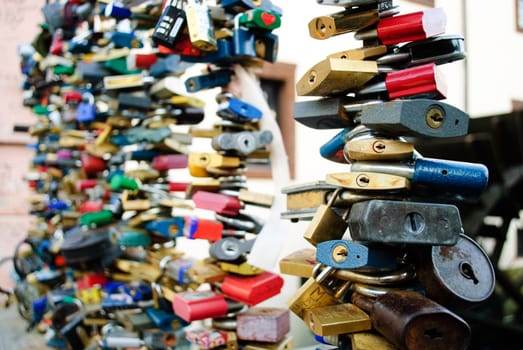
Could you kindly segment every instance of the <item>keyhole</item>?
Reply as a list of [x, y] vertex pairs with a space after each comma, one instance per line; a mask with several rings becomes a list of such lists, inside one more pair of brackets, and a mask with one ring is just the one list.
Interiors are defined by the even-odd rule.
[[374, 152], [379, 153], [385, 152], [386, 146], [382, 141], [377, 141], [373, 143], [372, 147], [374, 151]]
[[428, 126], [434, 129], [436, 129], [442, 126], [444, 119], [445, 115], [443, 111], [438, 107], [431, 107], [426, 114], [426, 122]]
[[316, 78], [317, 80], [317, 75], [316, 71], [311, 71], [309, 75], [308, 83], [309, 82], [311, 84], [315, 84]]
[[442, 334], [435, 328], [431, 328], [424, 331], [424, 335], [432, 340], [439, 339], [443, 338]]
[[223, 246], [223, 250], [225, 254], [229, 256], [233, 256], [238, 255], [239, 251], [239, 247], [236, 243], [230, 242], [224, 242]]
[[366, 175], [359, 175], [356, 179], [356, 181], [357, 185], [361, 187], [365, 187], [369, 185], [370, 181], [369, 177]]
[[461, 274], [466, 278], [472, 280], [474, 284], [478, 284], [480, 282], [479, 281], [476, 276], [470, 263], [466, 262], [462, 262], [459, 266]]
[[420, 214], [416, 212], [411, 212], [406, 215], [404, 222], [404, 227], [407, 232], [415, 235], [420, 233], [424, 230], [425, 226], [425, 222], [424, 217]]
[[333, 248], [332, 255], [333, 260], [337, 263], [342, 263], [347, 260], [348, 254], [348, 252], [345, 246], [343, 245], [338, 245]]

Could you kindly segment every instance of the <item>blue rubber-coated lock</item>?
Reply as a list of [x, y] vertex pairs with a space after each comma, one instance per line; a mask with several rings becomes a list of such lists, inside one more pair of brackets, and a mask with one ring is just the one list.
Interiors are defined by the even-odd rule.
[[239, 122], [255, 122], [262, 118], [262, 111], [255, 106], [243, 101], [236, 98], [230, 98], [224, 102], [220, 103], [217, 110], [217, 115], [224, 119]]
[[316, 258], [317, 262], [340, 269], [355, 269], [364, 268], [393, 270], [397, 267], [396, 257], [394, 250], [371, 247], [359, 243], [343, 240], [331, 240], [318, 243], [316, 253]]

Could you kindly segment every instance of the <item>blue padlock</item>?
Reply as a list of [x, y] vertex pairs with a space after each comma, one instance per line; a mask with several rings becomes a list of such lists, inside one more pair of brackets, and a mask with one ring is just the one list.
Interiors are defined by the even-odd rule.
[[257, 57], [256, 50], [256, 37], [255, 32], [251, 31], [247, 29], [238, 27], [233, 30], [233, 52], [234, 56], [238, 56]]
[[224, 119], [237, 122], [256, 122], [261, 119], [263, 114], [261, 110], [254, 106], [246, 102], [236, 98], [229, 98], [219, 104], [217, 111], [217, 115]]
[[358, 172], [377, 172], [402, 176], [410, 179], [413, 186], [420, 190], [439, 194], [448, 193], [473, 197], [481, 195], [487, 187], [488, 181], [488, 168], [482, 164], [429, 158], [420, 158], [408, 163], [403, 163], [359, 161], [351, 165], [351, 171]]
[[172, 217], [174, 218], [160, 219], [150, 221], [145, 224], [145, 228], [155, 234], [157, 234], [167, 238], [183, 237], [183, 233], [185, 220], [184, 217]]
[[367, 246], [359, 243], [343, 240], [330, 240], [317, 243], [316, 258], [317, 262], [340, 269], [348, 269], [393, 270], [397, 269], [397, 257], [393, 249]]
[[131, 48], [141, 48], [144, 46], [143, 44], [134, 33], [135, 32], [116, 32], [118, 31], [111, 33], [111, 41], [117, 49], [118, 48], [124, 48], [122, 47]]
[[188, 78], [185, 82], [185, 86], [188, 92], [196, 92], [205, 89], [209, 89], [224, 86], [228, 84], [231, 80], [232, 75], [232, 71], [228, 69], [221, 69], [219, 70], [213, 71], [207, 74], [205, 74]]

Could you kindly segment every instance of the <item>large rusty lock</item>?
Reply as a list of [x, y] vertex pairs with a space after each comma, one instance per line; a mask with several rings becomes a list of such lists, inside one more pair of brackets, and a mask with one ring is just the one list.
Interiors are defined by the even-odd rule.
[[416, 269], [418, 278], [426, 291], [426, 295], [432, 299], [449, 307], [462, 309], [485, 300], [493, 293], [495, 286], [495, 272], [489, 257], [480, 245], [467, 235], [462, 234], [454, 246], [432, 246], [429, 252], [425, 250], [417, 250], [419, 254], [418, 265]]

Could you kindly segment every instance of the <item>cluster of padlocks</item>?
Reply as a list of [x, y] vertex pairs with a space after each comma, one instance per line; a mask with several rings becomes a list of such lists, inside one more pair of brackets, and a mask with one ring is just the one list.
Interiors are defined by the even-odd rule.
[[[271, 131], [260, 128], [263, 110], [241, 98], [242, 86], [231, 87], [235, 82], [234, 67], [257, 68], [276, 60], [278, 37], [271, 32], [280, 26], [281, 10], [269, 1], [223, 0], [213, 4], [197, 0], [137, 1], [95, 1], [71, 0], [48, 2], [41, 8], [45, 21], [32, 44], [20, 45], [21, 69], [24, 74], [24, 105], [33, 110], [38, 119], [34, 125], [17, 127], [36, 138], [35, 153], [27, 179], [35, 193], [31, 202], [31, 212], [36, 218], [34, 227], [16, 249], [14, 260], [17, 282], [14, 291], [20, 313], [32, 327], [44, 332], [47, 346], [60, 349], [137, 348], [147, 349], [196, 348], [258, 349], [291, 348], [289, 309], [257, 306], [281, 292], [283, 277], [247, 263], [247, 257], [264, 224], [262, 212], [272, 205], [272, 195], [254, 192], [247, 187], [249, 163], [270, 160]], [[205, 102], [194, 93], [218, 87], [216, 119], [211, 128], [197, 127], [204, 119]], [[208, 242], [208, 256], [202, 259], [178, 247], [181, 239]], [[200, 64], [205, 67], [202, 74], [183, 78], [189, 69]], [[198, 151], [192, 150], [196, 138], [209, 147]]]
[[304, 321], [320, 342], [346, 349], [467, 349], [471, 339], [471, 328], [459, 312], [488, 299], [495, 287], [493, 267], [483, 248], [464, 232], [457, 203], [476, 201], [488, 185], [488, 169], [481, 164], [423, 157], [414, 147], [412, 138], [448, 138], [466, 135], [468, 130], [468, 114], [444, 102], [446, 92], [441, 65], [465, 58], [463, 38], [458, 35], [445, 35], [446, 15], [442, 9], [434, 8], [403, 14], [390, 0], [318, 0], [318, 5], [336, 8], [330, 15], [315, 17], [308, 23], [311, 38], [322, 40], [351, 32], [363, 46], [331, 54], [308, 70], [296, 83], [298, 96], [315, 97], [295, 102], [295, 121], [315, 129], [343, 129], [320, 148], [321, 157], [347, 166], [347, 172], [327, 173], [325, 178], [314, 182], [288, 186], [282, 189], [287, 198], [287, 211], [282, 214], [282, 219], [310, 221], [303, 236], [313, 247], [296, 251], [280, 260], [280, 272], [306, 279], [289, 302], [289, 309]]

